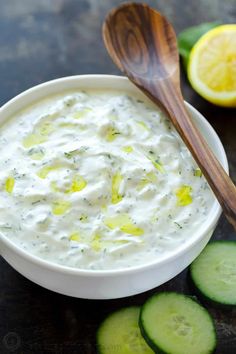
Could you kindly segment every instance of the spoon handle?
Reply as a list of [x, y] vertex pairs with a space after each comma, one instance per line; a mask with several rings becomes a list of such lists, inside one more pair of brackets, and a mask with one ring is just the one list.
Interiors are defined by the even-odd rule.
[[[160, 96], [162, 103], [162, 107], [170, 117], [173, 124], [195, 159], [219, 202], [228, 220], [234, 227], [236, 230], [236, 188], [235, 186], [219, 162], [203, 137], [194, 124], [184, 104], [182, 96], [179, 90], [175, 86], [164, 80], [162, 82], [148, 81], [141, 79], [142, 83], [138, 86], [152, 101], [160, 106]], [[137, 81], [133, 83], [137, 85]], [[164, 94], [168, 91], [168, 95]]]

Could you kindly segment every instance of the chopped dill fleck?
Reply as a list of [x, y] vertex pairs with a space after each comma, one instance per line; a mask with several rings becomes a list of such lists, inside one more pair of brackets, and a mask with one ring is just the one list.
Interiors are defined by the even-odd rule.
[[72, 158], [72, 154], [70, 153], [64, 152], [65, 157], [69, 159]]
[[35, 205], [41, 202], [41, 200], [38, 200], [33, 202], [30, 204]]
[[7, 225], [4, 226], [3, 224], [2, 226], [0, 226], [1, 229], [10, 229], [8, 230], [12, 229], [12, 227]]
[[177, 222], [174, 222], [174, 224], [176, 224], [180, 229], [184, 228]]

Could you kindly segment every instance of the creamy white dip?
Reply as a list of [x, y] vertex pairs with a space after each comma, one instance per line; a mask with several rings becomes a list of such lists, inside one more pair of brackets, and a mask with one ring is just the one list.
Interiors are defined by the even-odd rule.
[[147, 263], [164, 256], [189, 238], [204, 221], [213, 202], [213, 195], [187, 149], [163, 113], [155, 108], [148, 102], [144, 102], [137, 97], [132, 97], [121, 92], [89, 91], [84, 92], [75, 91], [53, 96], [39, 102], [18, 113], [3, 125], [0, 131], [0, 231], [20, 247], [31, 253], [49, 261], [72, 267], [84, 269], [110, 269], [125, 268]]

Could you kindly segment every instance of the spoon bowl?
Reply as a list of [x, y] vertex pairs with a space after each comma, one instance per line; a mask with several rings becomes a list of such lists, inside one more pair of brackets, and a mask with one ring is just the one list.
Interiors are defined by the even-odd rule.
[[203, 137], [195, 126], [185, 107], [180, 87], [179, 62], [179, 57], [176, 36], [173, 28], [166, 18], [146, 4], [128, 3], [120, 6], [112, 10], [108, 15], [103, 26], [103, 34], [104, 42], [108, 52], [115, 63], [126, 76], [146, 95], [155, 103], [162, 108], [169, 117], [174, 126], [189, 149], [213, 191], [230, 223], [236, 228], [236, 189], [233, 183], [222, 167]]
[[[113, 60], [121, 71], [129, 72], [130, 78], [134, 73], [134, 80], [136, 77], [145, 78], [150, 77], [151, 80], [155, 79], [159, 80], [169, 77], [176, 77], [176, 80], [179, 81], [179, 57], [177, 47], [177, 43], [174, 30], [165, 18], [145, 4], [135, 4], [135, 6], [127, 4], [121, 6], [110, 12], [104, 25], [103, 32], [105, 44]], [[166, 35], [168, 39], [168, 44], [164, 42], [162, 47], [157, 46]], [[156, 46], [149, 46], [148, 43], [154, 42]], [[110, 50], [112, 44], [117, 50]]]

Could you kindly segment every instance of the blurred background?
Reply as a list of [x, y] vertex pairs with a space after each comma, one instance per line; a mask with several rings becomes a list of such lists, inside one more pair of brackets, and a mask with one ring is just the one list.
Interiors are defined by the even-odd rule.
[[[101, 34], [101, 26], [107, 11], [123, 2], [115, 0], [0, 0], [0, 106], [19, 93], [42, 82], [64, 76], [80, 74], [103, 73], [120, 75], [119, 71], [111, 61], [104, 47]], [[127, 299], [108, 301], [93, 301], [74, 299], [53, 293], [30, 282], [14, 271], [4, 260], [0, 258], [0, 353], [20, 353], [28, 354], [47, 353], [96, 354], [95, 335], [97, 327], [106, 314], [115, 309], [132, 304], [141, 304], [153, 291]], [[205, 22], [218, 21], [225, 23], [236, 23], [236, 0], [151, 0], [146, 2], [167, 16], [177, 33], [187, 27]], [[219, 135], [225, 147], [229, 160], [231, 175], [236, 182], [236, 109], [224, 109], [211, 105], [195, 93], [189, 85], [182, 71], [182, 86], [185, 99], [195, 106], [208, 119]], [[209, 308], [216, 320], [218, 334], [220, 341], [217, 351], [218, 354], [236, 354], [236, 314], [223, 312]], [[223, 216], [214, 234], [214, 239], [235, 239], [234, 232]], [[189, 292], [186, 282], [186, 271], [160, 288], [162, 289]]]
[[[113, 64], [107, 54], [102, 41], [101, 32], [101, 24], [108, 10], [123, 2], [115, 0], [6, 0], [0, 0], [0, 58], [1, 88], [0, 105], [21, 91], [41, 82], [63, 76], [88, 73], [102, 73], [119, 74], [118, 70]], [[225, 23], [235, 22], [236, 14], [236, 0], [197, 0], [153, 0], [146, 2], [166, 15], [173, 25], [177, 33], [189, 26], [216, 20]], [[191, 92], [186, 91], [185, 96], [189, 101], [192, 97]]]

